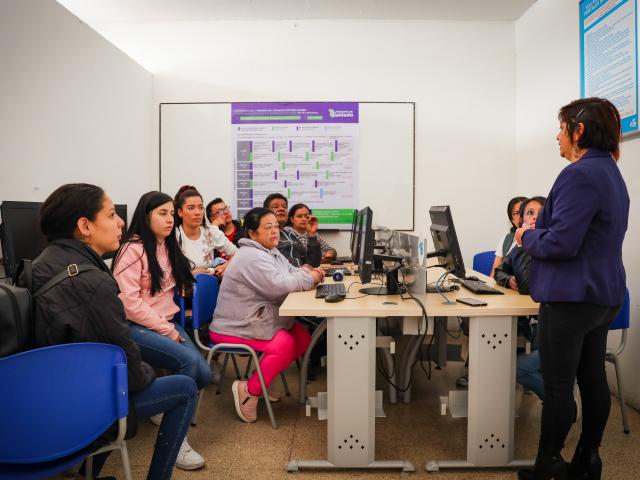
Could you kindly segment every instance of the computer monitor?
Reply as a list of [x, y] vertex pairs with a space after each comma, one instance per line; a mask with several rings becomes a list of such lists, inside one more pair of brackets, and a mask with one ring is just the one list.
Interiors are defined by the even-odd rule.
[[438, 257], [439, 264], [459, 278], [464, 279], [466, 275], [464, 264], [452, 218], [450, 206], [432, 206], [429, 210], [431, 225], [430, 229], [434, 244], [435, 252], [428, 253], [428, 257]]
[[373, 211], [368, 207], [366, 207], [359, 212], [359, 219], [356, 242], [357, 244], [357, 255], [355, 263], [358, 263], [359, 276], [362, 284], [366, 284], [371, 282], [373, 259], [374, 233], [372, 229], [372, 223]]
[[357, 263], [359, 248], [359, 240], [360, 216], [360, 212], [356, 209], [354, 209], [350, 242], [351, 261], [354, 263]]
[[[382, 255], [374, 254], [375, 240], [375, 235], [372, 226], [373, 212], [368, 206], [360, 211], [360, 223], [358, 231], [359, 246], [358, 259], [358, 265], [360, 280], [362, 284], [370, 283], [372, 275], [374, 259], [387, 260], [398, 262], [402, 260], [401, 258], [388, 255]], [[386, 272], [386, 286], [367, 287], [360, 289], [360, 293], [374, 295], [389, 295], [401, 293], [398, 280], [398, 268], [394, 268]]]
[[5, 275], [10, 278], [15, 279], [20, 260], [26, 259], [33, 260], [43, 251], [47, 244], [46, 240], [40, 229], [39, 220], [40, 202], [3, 201], [0, 205], [0, 215], [2, 222], [0, 229], [0, 240], [2, 244], [2, 248], [5, 267]]
[[[0, 238], [5, 266], [5, 275], [10, 278], [15, 279], [20, 262], [24, 259], [35, 260], [48, 244], [40, 229], [39, 217], [42, 202], [3, 201], [0, 205], [0, 216], [2, 220], [0, 227]], [[126, 232], [127, 226], [127, 204], [114, 204], [115, 209], [118, 216], [122, 218], [125, 224], [124, 228]], [[113, 258], [115, 251], [104, 255], [104, 259]]]

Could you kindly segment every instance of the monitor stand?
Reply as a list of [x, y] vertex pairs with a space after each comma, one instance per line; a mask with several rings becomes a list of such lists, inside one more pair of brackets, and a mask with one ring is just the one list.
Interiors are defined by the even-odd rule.
[[398, 273], [399, 267], [391, 270], [386, 273], [386, 286], [381, 286], [361, 288], [359, 291], [359, 293], [370, 295], [394, 295], [401, 294], [405, 292], [405, 288], [399, 284]]

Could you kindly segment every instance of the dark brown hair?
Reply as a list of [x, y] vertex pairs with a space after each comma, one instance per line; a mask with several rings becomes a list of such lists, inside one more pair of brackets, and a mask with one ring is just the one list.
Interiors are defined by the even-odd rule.
[[[188, 198], [198, 197], [202, 200], [202, 196], [196, 188], [195, 186], [189, 185], [183, 185], [178, 191], [175, 196], [173, 201], [175, 206], [175, 214], [174, 212], [175, 225], [178, 226], [182, 224], [182, 220], [178, 213], [178, 209], [181, 209]], [[203, 217], [203, 225], [205, 224], [205, 220]]]
[[48, 242], [58, 239], [73, 239], [78, 219], [85, 217], [90, 221], [94, 221], [98, 212], [102, 209], [105, 193], [103, 189], [94, 185], [83, 183], [64, 184], [50, 194], [41, 206], [40, 213], [40, 228]]
[[617, 109], [610, 101], [603, 98], [593, 97], [574, 101], [560, 108], [558, 118], [561, 122], [566, 123], [566, 127], [569, 138], [573, 140], [573, 135], [581, 122], [584, 126], [584, 130], [577, 142], [578, 147], [584, 149], [592, 148], [609, 152], [617, 159], [621, 134], [621, 122], [620, 115]]

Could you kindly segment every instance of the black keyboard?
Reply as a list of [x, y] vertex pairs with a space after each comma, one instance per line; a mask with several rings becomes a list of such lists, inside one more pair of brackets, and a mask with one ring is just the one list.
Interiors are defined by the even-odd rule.
[[346, 263], [350, 263], [352, 260], [353, 259], [349, 256], [339, 256], [334, 260], [337, 262]]
[[344, 284], [340, 283], [335, 283], [333, 284], [323, 284], [317, 287], [315, 298], [324, 298], [328, 295], [333, 295], [346, 296], [346, 290]]
[[487, 285], [487, 284], [481, 281], [477, 280], [471, 280], [465, 279], [460, 281], [462, 286], [476, 294], [492, 294], [503, 295], [504, 293]]

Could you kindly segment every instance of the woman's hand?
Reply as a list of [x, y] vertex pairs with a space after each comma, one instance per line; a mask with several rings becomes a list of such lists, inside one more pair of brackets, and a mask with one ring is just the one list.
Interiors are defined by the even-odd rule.
[[215, 267], [214, 270], [213, 274], [220, 279], [224, 276], [224, 273], [229, 264], [228, 262], [223, 264], [222, 264]]
[[508, 287], [514, 290], [518, 291], [518, 287], [515, 276], [510, 276], [508, 282]]
[[524, 225], [523, 227], [516, 229], [514, 237], [515, 241], [518, 246], [522, 246], [522, 238], [525, 231], [535, 229], [535, 224], [527, 224], [529, 225]]
[[317, 235], [318, 227], [318, 221], [317, 217], [314, 216], [310, 216], [307, 225], [306, 229], [307, 233], [310, 237], [313, 237]]
[[191, 272], [194, 277], [196, 276], [194, 275], [201, 273], [210, 274], [209, 270], [206, 268], [196, 268], [191, 271]]
[[211, 222], [214, 225], [218, 227], [220, 227], [224, 225], [225, 223], [225, 215], [223, 214], [215, 214]]
[[318, 284], [323, 282], [324, 280], [324, 273], [322, 270], [318, 268], [319, 269], [314, 269], [309, 272], [311, 275], [314, 281], [314, 285], [318, 285]]

